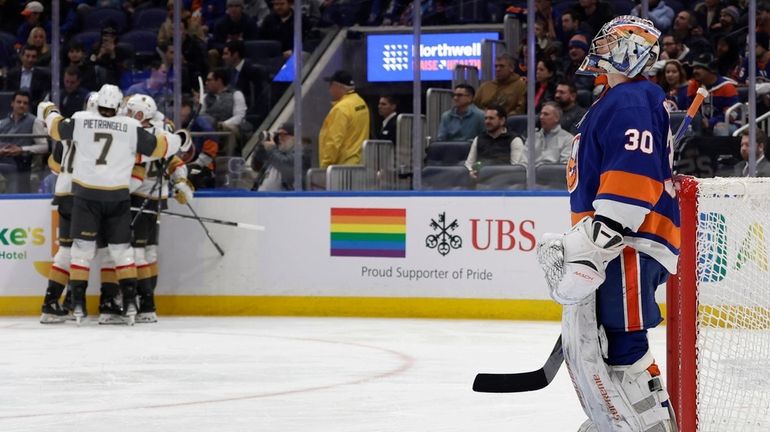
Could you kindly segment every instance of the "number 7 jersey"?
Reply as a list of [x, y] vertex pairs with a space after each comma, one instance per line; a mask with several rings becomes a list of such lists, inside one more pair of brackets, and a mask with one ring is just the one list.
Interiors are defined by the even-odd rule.
[[679, 209], [672, 182], [672, 141], [668, 111], [664, 107], [665, 94], [660, 87], [646, 80], [635, 80], [614, 86], [591, 107], [580, 123], [579, 132], [574, 138], [571, 156], [567, 166], [567, 180], [573, 225], [586, 215], [600, 215], [618, 222], [629, 230], [625, 234], [626, 244], [652, 257], [673, 274], [676, 270], [680, 244], [680, 226]]
[[[75, 150], [72, 178], [72, 190], [74, 195], [93, 200], [108, 201], [129, 200], [129, 183], [137, 152], [154, 159], [175, 153], [179, 146], [178, 142], [169, 143], [168, 137], [162, 135], [156, 136], [145, 131], [137, 120], [124, 116], [106, 117], [86, 111], [81, 111], [66, 119], [60, 116], [51, 120], [49, 128], [52, 139], [71, 139]], [[174, 135], [172, 139], [178, 141]]]

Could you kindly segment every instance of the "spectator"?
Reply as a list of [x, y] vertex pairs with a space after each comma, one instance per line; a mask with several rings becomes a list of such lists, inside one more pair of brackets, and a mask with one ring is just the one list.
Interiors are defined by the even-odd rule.
[[[562, 113], [559, 105], [555, 102], [547, 102], [543, 107], [539, 116], [541, 127], [535, 134], [535, 151], [537, 155], [535, 162], [536, 166], [548, 163], [556, 164], [554, 163], [566, 164], [570, 158], [572, 141], [574, 136], [561, 128], [560, 123]], [[515, 143], [512, 158], [512, 163], [519, 164], [527, 164], [528, 158], [528, 149], [529, 137], [526, 144], [520, 143]]]
[[762, 0], [757, 2], [757, 9], [756, 26], [757, 30], [770, 35], [770, 1], [766, 0]]
[[155, 101], [160, 111], [167, 115], [166, 110], [173, 100], [173, 93], [172, 86], [168, 85], [168, 70], [166, 65], [155, 59], [150, 65], [150, 76], [145, 80], [132, 85], [124, 92], [124, 96], [130, 96], [136, 94], [141, 94], [151, 96]]
[[485, 131], [473, 139], [465, 164], [472, 177], [476, 178], [480, 167], [487, 165], [508, 165], [513, 163], [513, 152], [514, 144], [523, 145], [521, 137], [515, 137], [505, 128], [507, 116], [505, 109], [499, 105], [494, 105], [487, 108], [484, 113], [484, 121]]
[[555, 41], [557, 38], [557, 28], [556, 21], [558, 18], [558, 14], [553, 9], [551, 0], [535, 0], [536, 12], [536, 21], [541, 21], [543, 28], [543, 32], [546, 38]]
[[319, 134], [319, 149], [320, 167], [325, 168], [332, 164], [351, 165], [359, 164], [361, 159], [362, 142], [370, 137], [369, 125], [370, 119], [368, 107], [364, 101], [355, 91], [355, 84], [349, 72], [342, 70], [338, 70], [330, 77], [325, 79], [329, 84], [329, 90], [332, 100], [332, 108], [325, 118]]
[[[757, 32], [756, 35], [756, 76], [757, 82], [770, 82], [770, 37], [767, 33]], [[746, 85], [749, 77], [748, 64], [748, 58], [743, 60], [738, 76], [738, 84]]]
[[704, 0], [703, 2], [696, 4], [694, 9], [700, 25], [705, 29], [711, 29], [712, 25], [718, 23], [722, 6], [720, 0]]
[[692, 56], [694, 57], [706, 52], [710, 52], [712, 48], [708, 40], [697, 34], [698, 24], [697, 19], [693, 11], [686, 10], [682, 10], [676, 16], [673, 23], [671, 33], [675, 36], [678, 41], [690, 48], [693, 52]]
[[396, 124], [398, 105], [397, 99], [391, 95], [384, 95], [379, 97], [378, 106], [378, 113], [383, 119], [375, 135], [378, 140], [391, 140], [395, 145], [396, 139]]
[[689, 48], [685, 45], [675, 36], [671, 34], [666, 34], [661, 39], [662, 50], [660, 58], [663, 60], [677, 60], [681, 63], [689, 63], [692, 56]]
[[[182, 155], [182, 159], [188, 164], [189, 172], [188, 177], [196, 189], [215, 188], [215, 159], [219, 151], [219, 144], [214, 136], [197, 136], [193, 138], [193, 149], [187, 153]], [[180, 115], [181, 125], [192, 132], [214, 132], [215, 128], [210, 117], [197, 115], [194, 114], [193, 103], [190, 99], [184, 99], [181, 106]]]
[[572, 7], [580, 14], [580, 21], [587, 23], [592, 32], [588, 35], [588, 39], [593, 39], [594, 36], [606, 22], [610, 21], [615, 15], [612, 8], [609, 4], [601, 2], [597, 0], [578, 0], [578, 4]]
[[560, 119], [560, 124], [563, 130], [567, 131], [572, 134], [576, 134], [578, 129], [578, 124], [585, 114], [587, 110], [576, 103], [577, 97], [577, 91], [573, 84], [567, 81], [561, 81], [556, 87], [554, 98], [559, 105], [562, 111]]
[[677, 60], [666, 60], [663, 68], [658, 73], [658, 77], [657, 82], [666, 94], [666, 99], [671, 104], [670, 108], [674, 110], [686, 110], [688, 107], [688, 95], [687, 97], [688, 81], [683, 65]]
[[226, 15], [217, 20], [212, 33], [214, 42], [220, 46], [220, 47], [230, 40], [250, 40], [258, 38], [258, 27], [251, 17], [243, 13], [244, 0], [227, 0]]
[[267, 77], [265, 71], [260, 65], [254, 64], [251, 60], [244, 58], [245, 50], [243, 41], [235, 40], [226, 43], [223, 51], [222, 58], [231, 73], [230, 82], [230, 86], [242, 92], [247, 102], [248, 112], [259, 115], [266, 115], [269, 108], [269, 101], [262, 97], [264, 89], [267, 83]]
[[539, 112], [544, 102], [550, 101], [554, 100], [554, 95], [556, 88], [556, 67], [554, 62], [549, 59], [544, 59], [537, 62], [535, 90], [535, 106], [536, 112]]
[[716, 41], [719, 37], [728, 36], [734, 33], [738, 26], [737, 24], [740, 18], [740, 10], [734, 6], [727, 6], [720, 11], [719, 21], [715, 24], [713, 24], [709, 30], [710, 38], [714, 46]]
[[453, 100], [453, 108], [445, 112], [441, 115], [437, 138], [438, 141], [469, 141], [484, 132], [484, 112], [473, 104], [474, 96], [475, 92], [472, 86], [465, 84], [460, 84], [454, 87]]
[[[0, 172], [6, 179], [6, 193], [31, 193], [31, 163], [33, 154], [44, 154], [48, 152], [48, 141], [44, 138], [1, 138], [5, 142], [0, 142]], [[12, 111], [8, 117], [0, 121], [0, 135], [9, 134], [38, 134], [43, 136], [47, 134], [44, 124], [29, 113], [30, 95], [26, 90], [16, 90], [11, 105]]]
[[32, 29], [27, 40], [27, 45], [34, 47], [38, 50], [38, 59], [36, 65], [42, 67], [49, 67], [51, 60], [51, 53], [50, 48], [46, 40], [46, 30], [42, 27], [39, 26]]
[[36, 67], [38, 52], [36, 48], [29, 46], [24, 46], [21, 57], [21, 65], [9, 71], [5, 84], [5, 91], [11, 91], [20, 89], [29, 91], [31, 100], [28, 102], [35, 106], [47, 96], [51, 88], [51, 79], [50, 72], [43, 68]]
[[[473, 101], [466, 101], [461, 98], [460, 102], [465, 103], [475, 102], [476, 106], [483, 107], [494, 105], [501, 105], [509, 115], [524, 114], [526, 105], [526, 83], [524, 79], [514, 72], [515, 62], [511, 56], [505, 54], [497, 56], [495, 63], [495, 79], [482, 83]], [[468, 132], [471, 139], [483, 131], [483, 113], [477, 109], [478, 124], [479, 128]], [[472, 86], [468, 91], [473, 94]], [[456, 107], [459, 100], [455, 99]]]
[[588, 40], [585, 35], [577, 34], [570, 39], [568, 46], [568, 56], [564, 65], [564, 77], [573, 83], [578, 90], [584, 90], [593, 91], [594, 83], [593, 77], [584, 75], [580, 75], [576, 73], [581, 64], [588, 53], [589, 49]]
[[559, 39], [563, 47], [567, 47], [570, 39], [576, 34], [581, 33], [586, 34], [590, 32], [590, 27], [586, 24], [580, 21], [578, 13], [571, 9], [567, 9], [561, 16], [561, 36]]
[[[757, 127], [756, 132], [756, 177], [770, 177], [770, 162], [765, 158], [764, 149], [768, 142], [768, 137], [766, 133]], [[749, 130], [742, 132], [740, 152], [743, 160], [737, 163], [734, 169], [734, 176], [741, 177], [745, 177], [749, 175], [749, 168], [748, 164], [750, 147], [749, 134]]]
[[108, 23], [101, 31], [100, 39], [90, 57], [90, 61], [97, 67], [97, 75], [101, 76], [105, 83], [117, 85], [123, 72], [126, 67], [126, 61], [132, 54], [122, 47], [118, 47], [118, 33], [115, 27]]
[[716, 61], [717, 67], [718, 74], [734, 79], [738, 79], [741, 70], [742, 60], [741, 61], [739, 42], [732, 37], [722, 36], [717, 39], [716, 50], [717, 57]]
[[[173, 20], [174, 4], [173, 0], [169, 0], [167, 4], [167, 17], [161, 26], [158, 33], [158, 46], [164, 46], [169, 44], [173, 44]], [[183, 34], [190, 38], [200, 41], [204, 40], [206, 36], [203, 28], [199, 22], [191, 19], [191, 13], [186, 9], [182, 9], [182, 21], [185, 27]]]
[[208, 74], [206, 81], [206, 93], [202, 99], [201, 114], [210, 117], [217, 130], [231, 132], [225, 145], [224, 154], [231, 157], [236, 154], [239, 139], [244, 131], [242, 127], [247, 110], [245, 98], [241, 91], [232, 89], [229, 85], [230, 73], [226, 68], [217, 68]]
[[68, 118], [72, 116], [75, 112], [83, 110], [89, 93], [85, 88], [81, 87], [80, 72], [77, 67], [72, 66], [65, 70], [63, 80], [63, 91], [61, 95], [61, 103], [60, 108], [62, 115]]
[[25, 5], [25, 6], [21, 13], [24, 18], [24, 22], [19, 26], [16, 32], [17, 44], [23, 44], [27, 43], [29, 34], [34, 27], [43, 26], [47, 34], [50, 34], [50, 22], [43, 19], [44, 9], [43, 4], [37, 1], [31, 1]]
[[[666, 4], [664, 0], [649, 0], [649, 10], [648, 19], [652, 21], [656, 28], [660, 30], [662, 34], [665, 33], [671, 28], [675, 15], [674, 10]], [[630, 14], [641, 18], [641, 4], [634, 7]]]
[[79, 74], [81, 85], [90, 91], [97, 91], [102, 85], [97, 78], [95, 69], [93, 64], [91, 64], [87, 57], [82, 43], [78, 42], [70, 42], [67, 52], [67, 62], [65, 65], [64, 70], [74, 66], [79, 70]]
[[542, 58], [547, 58], [549, 59], [554, 58], [558, 55], [560, 48], [556, 43], [555, 39], [550, 38], [547, 31], [547, 24], [543, 21], [538, 19], [535, 23], [535, 28], [536, 52], [538, 53], [537, 57]]
[[[273, 0], [272, 5], [272, 11], [264, 20], [259, 30], [259, 35], [260, 39], [275, 40], [280, 42], [284, 60], [291, 56], [293, 49], [294, 27], [293, 21], [294, 9], [293, 0]], [[309, 30], [308, 22], [303, 19], [303, 40]]]
[[709, 95], [704, 101], [700, 111], [703, 116], [703, 127], [717, 135], [728, 135], [730, 131], [735, 129], [735, 124], [728, 127], [720, 127], [715, 130], [717, 123], [726, 124], [725, 112], [728, 108], [738, 102], [738, 95], [735, 82], [716, 73], [714, 60], [711, 54], [706, 53], [699, 56], [693, 62], [693, 78], [688, 85], [688, 106], [692, 103], [698, 88], [702, 86], [708, 90]]
[[[295, 140], [293, 123], [285, 123], [273, 134], [269, 134], [257, 147], [252, 164], [260, 168], [252, 190], [265, 191], [287, 191], [294, 190], [294, 152]], [[303, 150], [302, 157], [302, 173], [310, 167], [310, 155]]]

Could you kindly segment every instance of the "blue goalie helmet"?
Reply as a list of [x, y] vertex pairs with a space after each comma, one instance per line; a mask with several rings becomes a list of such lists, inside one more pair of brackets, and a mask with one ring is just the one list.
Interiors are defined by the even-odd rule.
[[650, 67], [657, 61], [660, 51], [658, 43], [660, 32], [650, 20], [628, 15], [617, 17], [606, 23], [592, 41], [588, 54], [576, 73], [587, 75], [596, 75], [612, 73], [617, 73], [632, 78], [640, 74]]

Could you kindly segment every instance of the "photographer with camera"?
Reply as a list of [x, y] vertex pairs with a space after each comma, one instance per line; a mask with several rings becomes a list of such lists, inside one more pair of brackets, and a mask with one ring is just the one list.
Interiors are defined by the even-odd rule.
[[[293, 123], [285, 123], [272, 134], [266, 131], [262, 132], [261, 142], [258, 146], [252, 159], [252, 167], [258, 174], [252, 190], [263, 191], [287, 191], [294, 190], [294, 149], [295, 141]], [[310, 157], [303, 147], [302, 157], [303, 173], [310, 165]]]

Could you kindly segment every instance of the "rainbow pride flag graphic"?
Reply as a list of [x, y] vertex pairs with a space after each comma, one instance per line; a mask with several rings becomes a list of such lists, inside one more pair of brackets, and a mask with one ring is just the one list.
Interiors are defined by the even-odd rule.
[[406, 256], [406, 209], [349, 208], [331, 208], [330, 245], [330, 256], [363, 257], [377, 257], [402, 258]]

